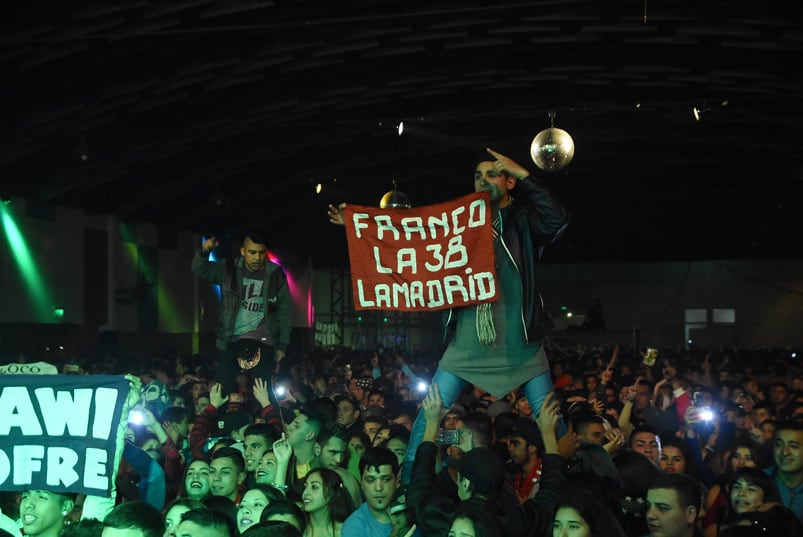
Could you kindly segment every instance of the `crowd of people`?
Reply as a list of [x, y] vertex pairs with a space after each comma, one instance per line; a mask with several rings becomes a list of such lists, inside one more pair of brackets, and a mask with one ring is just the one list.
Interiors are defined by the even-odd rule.
[[[642, 353], [617, 346], [564, 348], [546, 344], [555, 391], [538, 409], [531, 406], [521, 387], [498, 399], [473, 383], [462, 390], [454, 404], [444, 408], [437, 385], [430, 382], [436, 362], [410, 359], [395, 351], [320, 350], [287, 366], [269, 385], [246, 371], [237, 376], [238, 389], [228, 393], [215, 381], [214, 361], [195, 357], [156, 358], [136, 371], [142, 383], [140, 403], [131, 410], [124, 455], [116, 476], [117, 507], [101, 521], [82, 520], [83, 497], [40, 490], [2, 493], [3, 529], [11, 535], [117, 535], [103, 528], [140, 529], [143, 535], [185, 535], [426, 536], [565, 535], [570, 536], [803, 535], [803, 376], [789, 352], [781, 350], [729, 350], [663, 349], [653, 367], [644, 364]], [[426, 417], [423, 440], [417, 448], [409, 480], [401, 477], [412, 426], [419, 411]], [[557, 423], [564, 422], [568, 431], [559, 436]]]

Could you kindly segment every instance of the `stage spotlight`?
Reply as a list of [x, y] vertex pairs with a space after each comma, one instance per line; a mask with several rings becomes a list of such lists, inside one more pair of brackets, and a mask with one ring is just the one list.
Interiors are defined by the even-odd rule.
[[321, 184], [320, 182], [316, 184], [315, 189], [316, 194], [320, 194], [322, 191], [322, 182]]
[[404, 121], [400, 121], [398, 125], [397, 126], [397, 132], [398, 136], [402, 136], [402, 135], [404, 131]]

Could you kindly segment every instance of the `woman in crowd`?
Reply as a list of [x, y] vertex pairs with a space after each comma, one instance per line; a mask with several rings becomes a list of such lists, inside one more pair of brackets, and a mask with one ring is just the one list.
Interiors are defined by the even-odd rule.
[[181, 516], [186, 512], [193, 509], [201, 509], [205, 507], [202, 502], [196, 499], [184, 498], [178, 498], [171, 503], [165, 510], [165, 530], [164, 537], [175, 537], [178, 526], [181, 520]]
[[675, 437], [662, 438], [661, 443], [662, 450], [659, 462], [659, 466], [662, 471], [672, 473], [687, 473], [687, 467], [690, 460], [688, 446], [681, 440]]
[[552, 533], [553, 537], [626, 537], [625, 532], [619, 520], [615, 517], [616, 507], [611, 491], [615, 489], [615, 484], [605, 478], [585, 472], [571, 474], [558, 500], [554, 517]]
[[503, 534], [499, 525], [495, 518], [487, 510], [479, 510], [473, 507], [465, 505], [460, 505], [455, 512], [447, 537], [501, 537]]
[[260, 522], [261, 516], [264, 509], [277, 500], [284, 499], [284, 495], [276, 488], [269, 485], [257, 483], [245, 492], [239, 504], [236, 519], [237, 528], [240, 534], [244, 533], [249, 527]]
[[183, 496], [193, 499], [202, 500], [211, 495], [210, 486], [210, 467], [208, 461], [201, 459], [196, 459], [189, 463], [185, 471]]
[[336, 472], [325, 468], [318, 468], [311, 471], [305, 479], [302, 497], [302, 506], [307, 518], [306, 528], [304, 533], [304, 537], [341, 537], [342, 524], [354, 509], [349, 495], [340, 478]]

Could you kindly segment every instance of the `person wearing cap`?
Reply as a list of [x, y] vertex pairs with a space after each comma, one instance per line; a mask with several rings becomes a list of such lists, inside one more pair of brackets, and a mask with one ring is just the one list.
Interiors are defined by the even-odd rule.
[[291, 327], [291, 298], [285, 274], [280, 266], [272, 262], [267, 262], [267, 241], [261, 232], [249, 230], [244, 237], [239, 256], [231, 263], [209, 261], [209, 254], [219, 244], [214, 236], [205, 239], [193, 256], [191, 267], [194, 275], [221, 287], [222, 297], [221, 311], [218, 320], [215, 345], [219, 352], [217, 374], [217, 381], [221, 383], [225, 394], [237, 391], [235, 380], [241, 369], [250, 369], [254, 378], [261, 378], [270, 386], [275, 361], [280, 362], [285, 356], [290, 339]]
[[349, 393], [355, 398], [362, 408], [366, 407], [368, 400], [367, 396], [373, 385], [373, 380], [369, 375], [357, 378], [352, 378], [349, 382]]
[[[474, 192], [488, 192], [490, 197], [498, 291], [496, 301], [446, 311], [445, 322], [448, 344], [432, 380], [440, 387], [444, 404], [448, 407], [455, 402], [462, 389], [469, 383], [477, 385], [497, 398], [501, 398], [522, 384], [530, 404], [538, 409], [552, 389], [548, 360], [542, 343], [546, 330], [546, 320], [536, 281], [536, 272], [543, 249], [558, 238], [568, 226], [569, 214], [552, 195], [542, 180], [532, 177], [529, 171], [512, 159], [489, 148], [474, 169]], [[402, 478], [407, 478], [426, 425], [420, 412], [412, 433]]]
[[531, 421], [520, 418], [515, 422], [508, 438], [507, 445], [510, 462], [508, 482], [515, 491], [522, 502], [527, 499], [535, 497], [538, 491], [542, 469], [542, 460], [539, 455], [543, 452], [543, 441], [536, 425]]
[[444, 411], [437, 384], [432, 384], [422, 404], [426, 421], [424, 440], [417, 450], [407, 493], [407, 503], [415, 512], [418, 527], [423, 537], [446, 535], [457, 508], [462, 505], [492, 513], [506, 533], [506, 537], [521, 537], [533, 535], [545, 535], [551, 533], [552, 519], [560, 491], [566, 480], [565, 460], [559, 454], [555, 429], [559, 418], [552, 394], [547, 396], [537, 419], [537, 424], [543, 438], [545, 458], [539, 495], [521, 505], [512, 491], [504, 486], [505, 476], [504, 462], [492, 448], [472, 446], [472, 435], [460, 434], [460, 440], [464, 453], [456, 463], [458, 476], [457, 483], [459, 502], [445, 496], [438, 489], [435, 472], [438, 447], [434, 443], [439, 423]]

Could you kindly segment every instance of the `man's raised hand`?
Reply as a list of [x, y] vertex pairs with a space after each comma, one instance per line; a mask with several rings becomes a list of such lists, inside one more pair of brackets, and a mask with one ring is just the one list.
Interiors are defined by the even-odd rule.
[[506, 171], [511, 175], [519, 179], [524, 179], [530, 175], [529, 171], [508, 157], [497, 152], [490, 148], [486, 148], [486, 151], [495, 158], [494, 167], [498, 172]]

